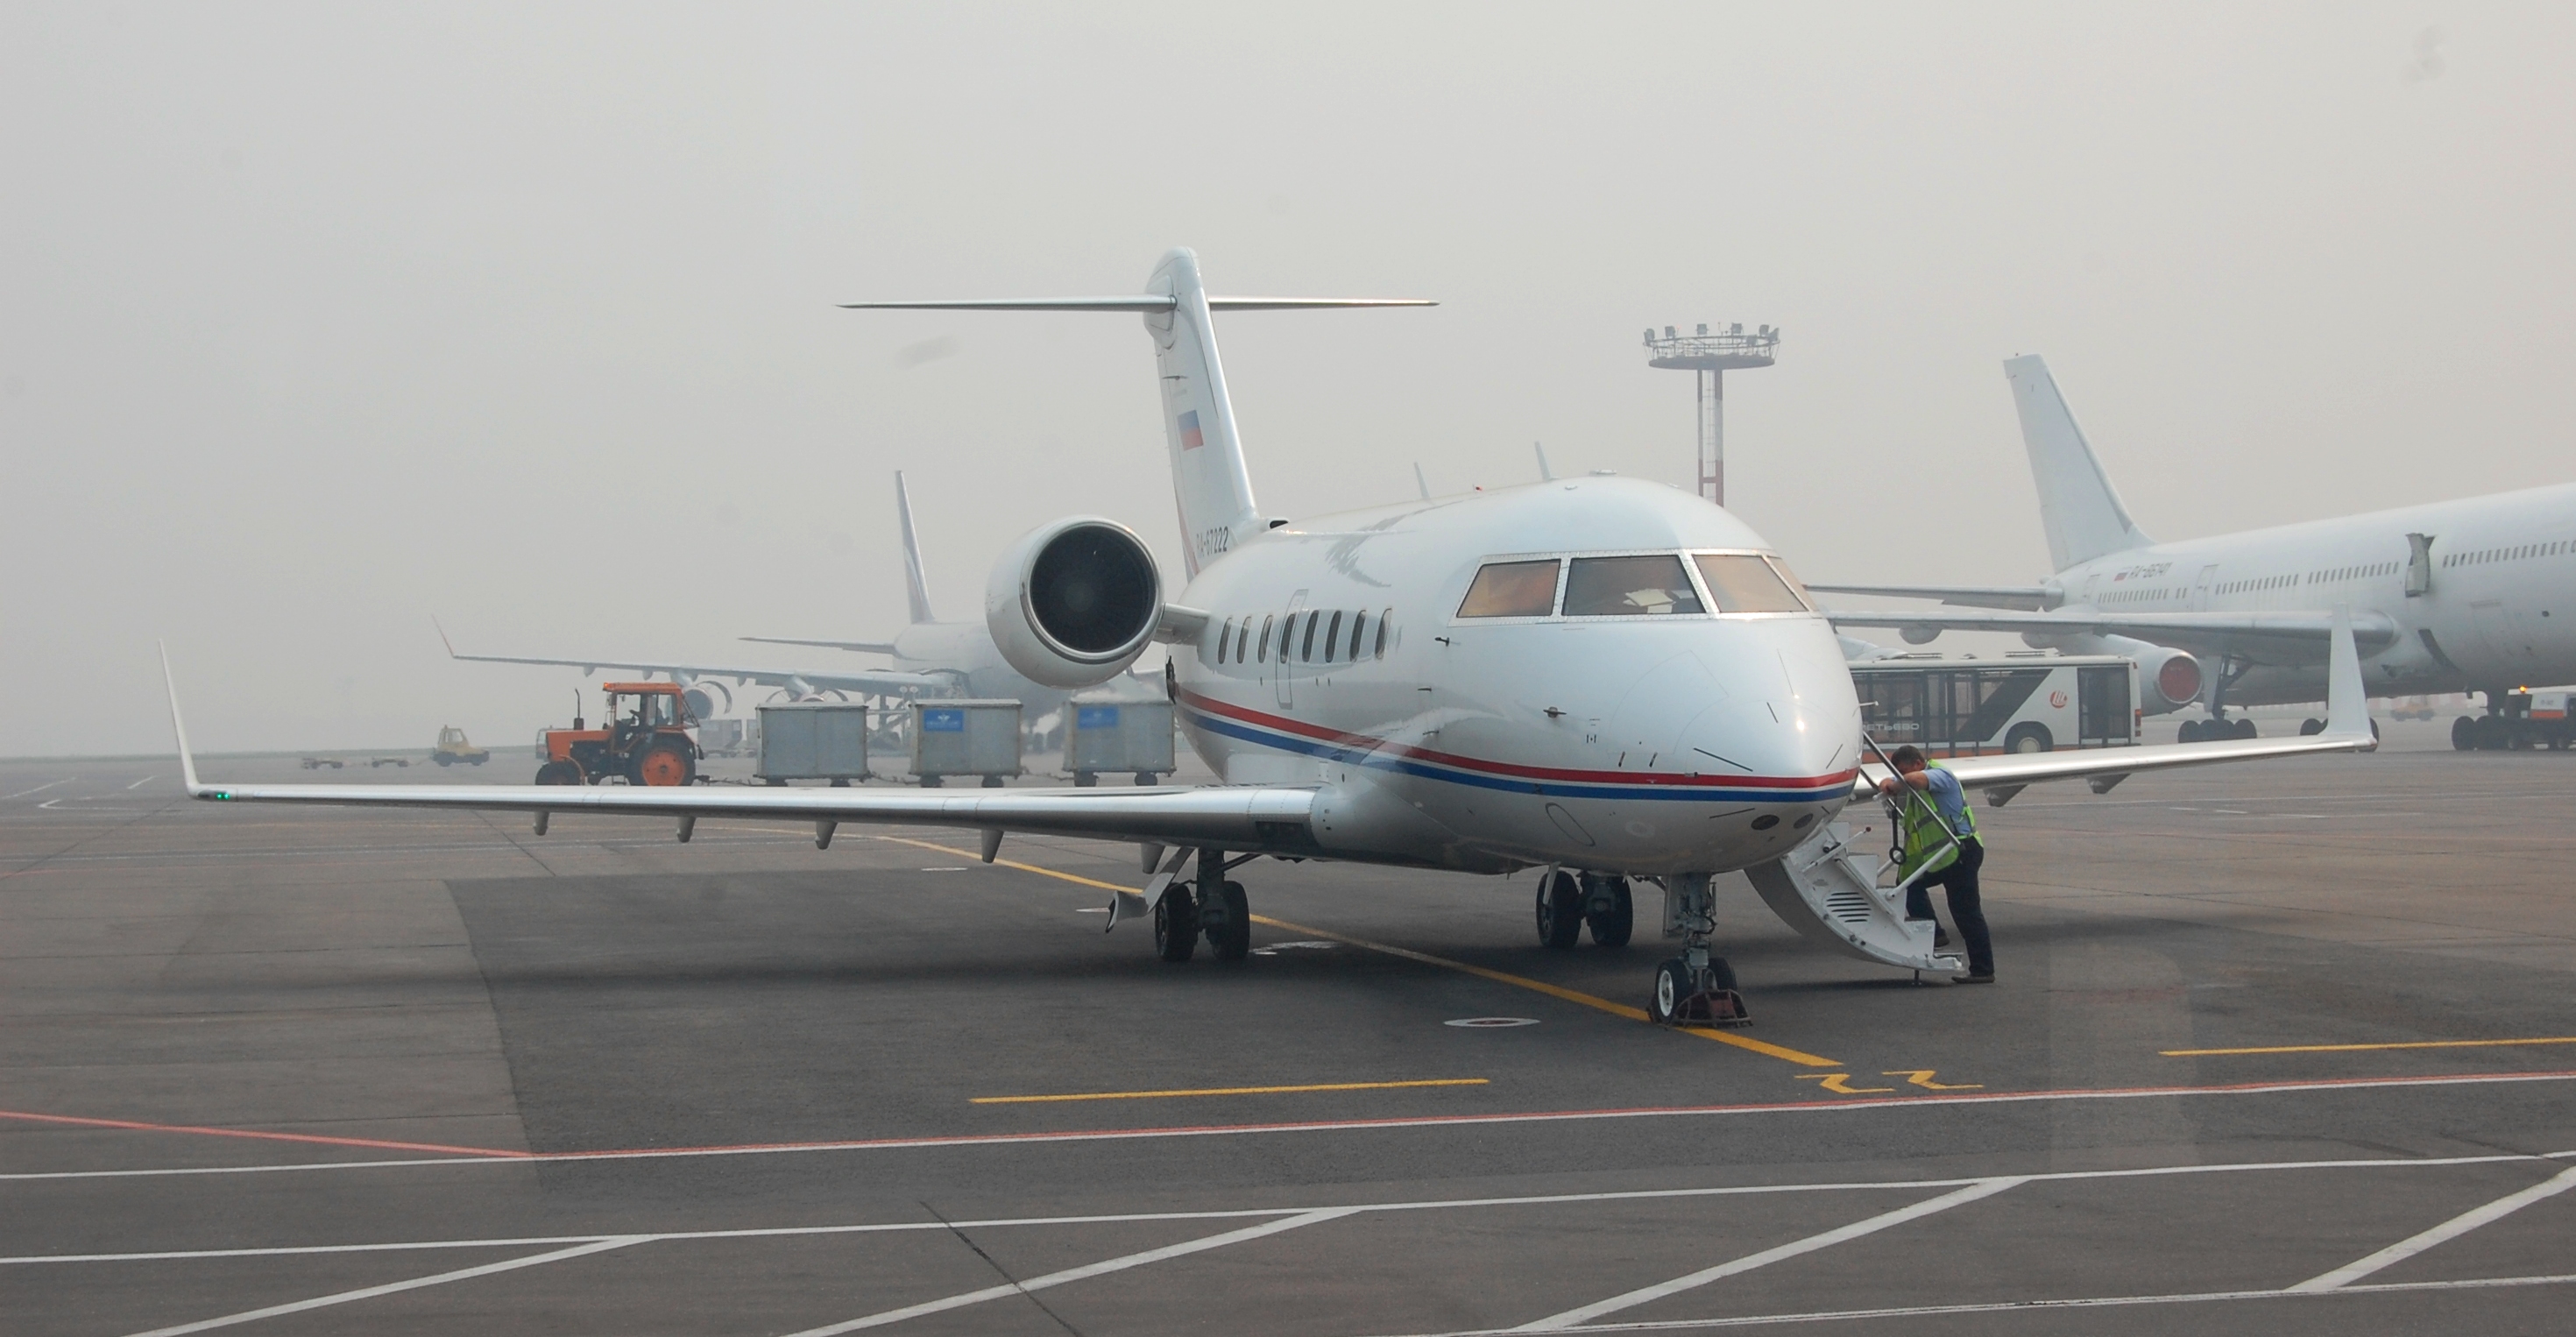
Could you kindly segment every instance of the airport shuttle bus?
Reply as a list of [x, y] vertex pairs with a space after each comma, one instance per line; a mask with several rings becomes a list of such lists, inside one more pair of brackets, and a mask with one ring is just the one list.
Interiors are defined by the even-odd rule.
[[2141, 721], [2135, 661], [2121, 656], [2064, 656], [2033, 653], [1989, 660], [1907, 657], [1852, 663], [1850, 668], [1868, 734], [1887, 750], [1910, 743], [1932, 758], [2137, 745]]

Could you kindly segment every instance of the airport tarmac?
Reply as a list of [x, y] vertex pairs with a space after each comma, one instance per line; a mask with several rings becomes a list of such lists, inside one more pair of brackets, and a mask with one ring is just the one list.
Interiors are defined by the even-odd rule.
[[[1262, 861], [1240, 871], [1261, 921], [1247, 962], [1158, 963], [1144, 924], [1102, 933], [1108, 886], [1142, 882], [1129, 848], [1016, 838], [982, 866], [969, 833], [845, 828], [827, 852], [796, 825], [706, 823], [685, 846], [660, 822], [559, 816], [542, 839], [519, 817], [189, 804], [165, 762], [0, 762], [0, 1331], [27, 1337], [208, 1331], [426, 1333], [1291, 1333], [1330, 1337], [1523, 1329], [2001, 1333], [2563, 1331], [2575, 1284], [2576, 1113], [2576, 754], [2448, 752], [2439, 722], [2394, 728], [2383, 752], [2136, 778], [2103, 797], [2056, 785], [1981, 812], [2000, 983], [1938, 987], [1808, 947], [1737, 884], [1722, 933], [1755, 1015], [1742, 1031], [1658, 1031], [1635, 1012], [1660, 951], [1649, 901], [1629, 949], [1542, 950], [1530, 928], [1532, 875], [1503, 879]], [[210, 779], [311, 779], [290, 759], [208, 761]], [[519, 783], [523, 766], [500, 759], [439, 781]], [[422, 782], [417, 769], [328, 773], [349, 783]]]

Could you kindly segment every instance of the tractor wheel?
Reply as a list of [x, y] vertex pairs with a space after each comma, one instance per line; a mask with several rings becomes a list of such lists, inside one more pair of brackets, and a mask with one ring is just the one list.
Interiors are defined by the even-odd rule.
[[580, 785], [586, 782], [579, 765], [568, 760], [554, 760], [543, 764], [537, 773], [534, 783], [541, 785]]
[[694, 778], [694, 761], [683, 747], [666, 743], [652, 745], [637, 756], [631, 768], [630, 779], [637, 784], [656, 787], [675, 787], [688, 785]]

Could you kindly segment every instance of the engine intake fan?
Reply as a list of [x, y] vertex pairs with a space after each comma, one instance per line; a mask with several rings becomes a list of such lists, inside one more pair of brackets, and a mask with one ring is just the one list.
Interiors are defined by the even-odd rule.
[[1073, 690], [1106, 681], [1127, 670], [1151, 642], [1163, 612], [1159, 572], [1143, 540], [1123, 525], [1099, 517], [1075, 517], [1052, 522], [1023, 537], [995, 568], [987, 587], [986, 623], [1006, 660], [1025, 677], [1048, 687]]

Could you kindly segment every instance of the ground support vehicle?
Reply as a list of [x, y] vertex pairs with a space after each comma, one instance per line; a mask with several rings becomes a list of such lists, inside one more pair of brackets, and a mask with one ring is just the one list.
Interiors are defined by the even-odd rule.
[[691, 731], [696, 723], [677, 683], [611, 682], [602, 685], [608, 702], [602, 728], [588, 729], [577, 712], [571, 728], [547, 730], [540, 736], [539, 748], [543, 761], [534, 780], [539, 785], [601, 784], [619, 778], [632, 785], [682, 786], [695, 782], [701, 753]]
[[2568, 749], [2576, 740], [2576, 690], [2561, 688], [2523, 689], [2505, 693], [2486, 715], [2457, 717], [2452, 728], [2452, 745], [2459, 750]]
[[1006, 699], [943, 699], [913, 702], [911, 772], [925, 789], [941, 787], [950, 777], [978, 776], [983, 787], [996, 788], [1022, 773], [1020, 720], [1022, 703]]
[[442, 767], [460, 763], [480, 765], [489, 760], [489, 750], [473, 746], [461, 728], [454, 726], [444, 726], [440, 731], [437, 743], [431, 754], [431, 760]]
[[391, 755], [369, 757], [369, 764], [371, 768], [379, 768], [386, 765], [393, 765], [398, 767], [407, 768], [410, 760], [407, 756]]
[[1094, 787], [1103, 773], [1132, 772], [1136, 784], [1149, 787], [1175, 768], [1173, 707], [1168, 700], [1077, 696], [1068, 703], [1069, 727], [1064, 730], [1064, 769], [1072, 774], [1076, 787]]
[[2035, 652], [1988, 660], [1904, 656], [1850, 664], [1849, 669], [1862, 706], [1864, 731], [1890, 748], [1909, 743], [1931, 758], [2136, 745], [2141, 724], [2136, 662], [2123, 656], [2065, 656]]
[[345, 765], [341, 758], [310, 756], [301, 758], [301, 767], [309, 770], [318, 769], [326, 766], [335, 769], [340, 769]]

